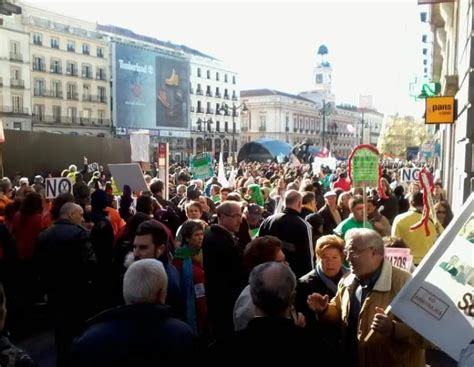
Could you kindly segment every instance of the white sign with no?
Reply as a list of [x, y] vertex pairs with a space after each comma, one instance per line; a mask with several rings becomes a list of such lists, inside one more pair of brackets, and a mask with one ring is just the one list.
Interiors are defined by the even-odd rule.
[[403, 182], [417, 182], [419, 178], [419, 174], [421, 170], [420, 168], [401, 168], [399, 174], [400, 172], [400, 180]]
[[56, 178], [46, 178], [45, 184], [46, 188], [46, 199], [53, 199], [63, 193], [72, 193], [73, 186], [72, 182], [69, 178], [61, 177]]

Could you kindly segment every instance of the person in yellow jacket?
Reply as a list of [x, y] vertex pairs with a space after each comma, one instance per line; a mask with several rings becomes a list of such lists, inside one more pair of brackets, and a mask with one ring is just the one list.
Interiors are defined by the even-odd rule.
[[[336, 296], [329, 302], [328, 297], [317, 293], [311, 294], [308, 298], [308, 306], [314, 311], [318, 312], [318, 316], [321, 321], [343, 322], [342, 339], [344, 349], [342, 354], [346, 357], [345, 366], [372, 367], [425, 367], [425, 348], [430, 345], [425, 339], [393, 315], [384, 311], [404, 285], [411, 277], [410, 273], [392, 266], [390, 262], [384, 259], [384, 243], [382, 237], [373, 230], [364, 228], [347, 231], [345, 253], [350, 264], [351, 273], [339, 283]], [[368, 337], [369, 332], [373, 334]]]
[[423, 258], [434, 244], [439, 230], [430, 219], [428, 223], [430, 234], [426, 236], [424, 225], [412, 231], [410, 227], [421, 220], [424, 205], [423, 202], [423, 194], [419, 192], [410, 195], [410, 208], [407, 212], [396, 216], [392, 225], [392, 236], [401, 238], [411, 250], [415, 265], [419, 264]]

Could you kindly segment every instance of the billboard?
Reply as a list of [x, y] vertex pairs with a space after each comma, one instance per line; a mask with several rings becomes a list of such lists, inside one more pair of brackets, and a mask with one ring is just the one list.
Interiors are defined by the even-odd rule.
[[114, 96], [113, 103], [115, 125], [120, 128], [138, 128], [154, 130], [163, 128], [180, 129], [188, 129], [189, 123], [189, 81], [190, 69], [189, 60], [172, 56], [121, 43], [112, 43], [114, 84], [113, 89]]

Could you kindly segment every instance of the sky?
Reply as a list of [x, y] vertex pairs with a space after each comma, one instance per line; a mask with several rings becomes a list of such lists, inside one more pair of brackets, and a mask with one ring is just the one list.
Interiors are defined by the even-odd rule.
[[287, 2], [263, 1], [257, 2], [243, 1], [158, 1], [135, 1], [131, 2], [75, 0], [45, 1], [29, 0], [24, 2], [45, 9], [84, 20], [125, 27], [137, 33], [152, 36], [164, 41], [186, 45], [219, 59], [239, 74], [241, 90], [267, 88], [295, 94], [312, 88], [312, 69], [319, 60], [317, 53], [318, 45], [325, 44], [329, 50], [327, 58], [333, 68], [333, 91], [337, 102], [358, 105], [360, 95], [372, 95], [374, 107], [385, 114], [397, 113], [421, 117], [424, 107], [423, 102], [416, 102], [408, 95], [409, 83], [422, 74], [422, 27], [419, 14], [421, 9], [416, 0], [372, 0], [362, 1], [348, 0]]

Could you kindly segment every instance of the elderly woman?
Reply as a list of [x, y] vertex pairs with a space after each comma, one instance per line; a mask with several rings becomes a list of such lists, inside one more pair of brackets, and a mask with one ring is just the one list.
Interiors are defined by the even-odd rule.
[[340, 329], [332, 325], [318, 324], [315, 312], [311, 311], [307, 304], [307, 300], [308, 296], [315, 292], [324, 295], [328, 295], [330, 300], [337, 294], [337, 286], [341, 278], [346, 274], [347, 270], [343, 265], [344, 257], [344, 249], [345, 243], [341, 238], [335, 235], [327, 235], [320, 237], [316, 244], [317, 263], [315, 269], [299, 279], [297, 288], [296, 303], [296, 308], [298, 312], [302, 312], [306, 320], [306, 326], [310, 331], [322, 337], [326, 342], [329, 347], [336, 351], [340, 335]]
[[205, 280], [202, 262], [202, 253], [201, 249], [204, 236], [204, 223], [200, 220], [187, 220], [181, 227], [182, 244], [180, 248], [176, 248], [173, 263], [179, 272], [180, 278], [180, 285], [181, 291], [184, 296], [186, 312], [185, 313], [187, 324], [199, 335], [206, 334], [207, 328], [207, 306], [205, 294]]

